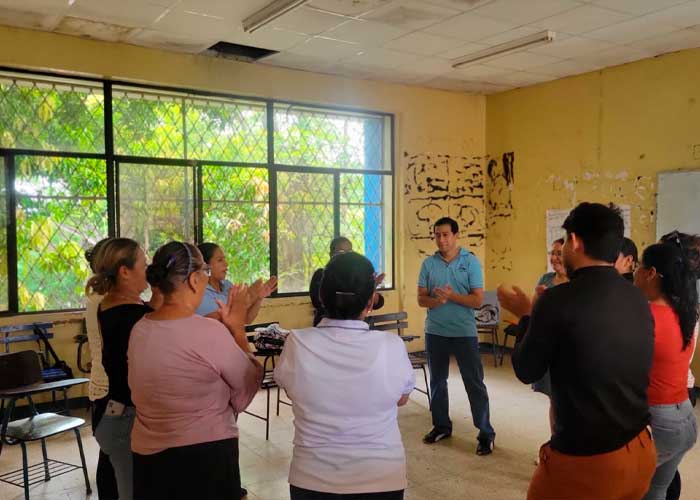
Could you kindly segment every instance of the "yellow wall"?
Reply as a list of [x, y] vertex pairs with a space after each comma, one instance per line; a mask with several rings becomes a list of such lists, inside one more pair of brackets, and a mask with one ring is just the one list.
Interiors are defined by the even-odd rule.
[[[485, 151], [485, 97], [376, 82], [348, 79], [198, 56], [174, 53], [33, 31], [0, 27], [0, 66], [46, 70], [156, 84], [322, 104], [350, 106], [395, 113], [396, 222], [395, 227], [396, 291], [386, 293], [386, 312], [408, 310], [411, 333], [421, 334], [424, 315], [415, 304], [415, 286], [422, 253], [433, 247], [425, 241], [407, 238], [406, 227], [416, 228], [416, 211], [408, 212], [409, 196], [405, 195], [405, 173], [412, 155], [450, 155], [455, 158], [467, 157], [470, 164], [478, 164]], [[310, 324], [312, 315], [308, 299], [267, 299], [258, 320], [279, 320], [286, 327], [298, 327]], [[75, 358], [72, 335], [78, 331], [78, 325], [59, 327], [58, 350], [70, 360]], [[36, 316], [21, 318], [0, 318], [0, 323], [38, 320]], [[440, 163], [436, 168], [440, 175], [447, 176], [447, 166]], [[453, 168], [448, 176], [458, 179], [460, 168]], [[410, 345], [411, 350], [422, 349], [422, 343], [417, 341]], [[424, 229], [427, 223], [422, 221], [417, 224]], [[476, 218], [484, 218], [482, 210]]]
[[[514, 152], [514, 182], [506, 189], [488, 189], [491, 200], [500, 205], [505, 216], [496, 219], [492, 213], [487, 214], [487, 281], [490, 288], [502, 283], [516, 284], [531, 290], [546, 267], [545, 210], [553, 208], [571, 208], [580, 201], [613, 202], [632, 205], [632, 238], [641, 250], [655, 239], [656, 178], [660, 171], [700, 168], [700, 157], [693, 156], [693, 145], [700, 143], [700, 107], [697, 102], [700, 97], [700, 50], [689, 50], [487, 97], [487, 152], [500, 163], [503, 152]], [[510, 195], [512, 208], [505, 206]]]

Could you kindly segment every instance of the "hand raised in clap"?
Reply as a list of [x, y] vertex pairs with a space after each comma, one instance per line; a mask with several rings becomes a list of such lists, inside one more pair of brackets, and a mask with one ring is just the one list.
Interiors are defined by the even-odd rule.
[[522, 289], [516, 286], [511, 289], [502, 285], [497, 288], [497, 296], [502, 308], [510, 312], [519, 319], [523, 316], [530, 315], [532, 308], [532, 301]]

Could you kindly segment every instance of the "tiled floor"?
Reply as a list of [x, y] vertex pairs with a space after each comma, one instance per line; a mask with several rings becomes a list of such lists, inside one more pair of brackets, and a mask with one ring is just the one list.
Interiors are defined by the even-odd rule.
[[[492, 422], [497, 431], [496, 452], [487, 458], [474, 455], [476, 442], [465, 393], [455, 366], [452, 367], [450, 382], [454, 433], [452, 438], [433, 446], [422, 445], [421, 437], [431, 427], [426, 397], [415, 392], [411, 402], [400, 410], [400, 424], [407, 453], [409, 487], [406, 494], [406, 499], [439, 500], [509, 500], [523, 499], [534, 468], [533, 462], [540, 444], [547, 438], [547, 401], [516, 380], [507, 359], [503, 367], [494, 368], [490, 357], [485, 356], [484, 360], [491, 401]], [[250, 492], [248, 499], [276, 500], [289, 498], [287, 478], [293, 429], [290, 407], [281, 406], [281, 416], [272, 418], [270, 441], [264, 440], [264, 423], [246, 415], [241, 416], [240, 462], [243, 482]], [[37, 500], [77, 500], [86, 498], [82, 474], [78, 471], [54, 479], [48, 483], [34, 486], [31, 490], [31, 498]], [[700, 475], [696, 472], [700, 463], [700, 452], [696, 446], [686, 457], [681, 467], [684, 500], [700, 500]], [[48, 445], [49, 457], [76, 463], [78, 456], [74, 439], [67, 437], [50, 440]], [[0, 458], [0, 473], [18, 468], [21, 463], [18, 447], [5, 447]], [[86, 427], [83, 435], [93, 486], [97, 445]], [[22, 489], [0, 483], [0, 500], [19, 500], [23, 498]], [[264, 411], [265, 395], [261, 392], [254, 403], [254, 410]], [[32, 461], [39, 461], [41, 454], [39, 444], [30, 446]], [[90, 498], [98, 498], [95, 492]]]

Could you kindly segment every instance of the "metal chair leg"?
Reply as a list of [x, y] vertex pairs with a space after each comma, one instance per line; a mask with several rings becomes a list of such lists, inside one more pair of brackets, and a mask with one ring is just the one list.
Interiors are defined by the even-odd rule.
[[48, 459], [46, 447], [45, 439], [41, 439], [42, 452], [43, 458], [45, 477], [45, 481], [49, 482], [51, 478], [49, 470]]
[[422, 367], [422, 372], [423, 370], [425, 384], [427, 396], [429, 402], [429, 406], [430, 408], [432, 403], [431, 400], [431, 393], [430, 388], [428, 383], [427, 372], [424, 365]]
[[266, 412], [266, 440], [269, 440], [270, 415], [270, 390], [269, 386], [266, 390], [267, 399]]
[[86, 494], [89, 495], [92, 493], [85, 459], [79, 428], [74, 429], [78, 445], [81, 462], [85, 482], [86, 486]]
[[492, 336], [491, 334], [492, 340], [492, 352], [494, 359], [494, 367], [498, 367], [498, 358], [496, 348], [497, 350], [497, 327], [492, 328]]
[[23, 474], [24, 490], [25, 500], [29, 500], [29, 484], [28, 469], [27, 456], [26, 445], [24, 442], [20, 442], [22, 452]]
[[280, 388], [281, 387], [277, 386], [276, 405], [276, 415], [279, 416], [280, 414]]

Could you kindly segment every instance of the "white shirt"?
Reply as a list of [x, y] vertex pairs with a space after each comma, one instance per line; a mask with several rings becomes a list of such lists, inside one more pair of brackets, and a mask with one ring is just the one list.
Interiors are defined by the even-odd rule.
[[103, 398], [107, 396], [109, 388], [109, 384], [108, 377], [102, 364], [102, 339], [97, 318], [97, 312], [99, 305], [103, 299], [103, 295], [93, 294], [87, 295], [87, 301], [85, 317], [88, 342], [91, 358], [91, 364], [90, 379], [88, 391], [88, 396], [90, 401], [95, 401]]
[[399, 398], [412, 391], [415, 385], [415, 375], [403, 341], [395, 334], [370, 330], [364, 321], [322, 319], [317, 327], [292, 331], [286, 340], [284, 349], [274, 373], [275, 380], [285, 389], [293, 404], [295, 432], [294, 448], [289, 477], [289, 484], [309, 490], [340, 494], [381, 492], [401, 490], [407, 487], [405, 454], [397, 419]]

